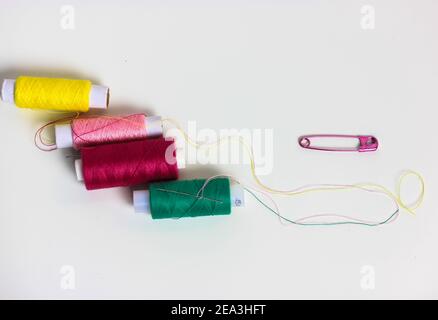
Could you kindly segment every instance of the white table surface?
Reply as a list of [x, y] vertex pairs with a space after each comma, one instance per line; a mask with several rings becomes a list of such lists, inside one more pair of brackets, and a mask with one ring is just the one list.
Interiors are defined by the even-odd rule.
[[[369, 181], [382, 184], [393, 190], [400, 171], [410, 168], [421, 172], [426, 180], [426, 199], [414, 218], [403, 211], [395, 223], [377, 228], [351, 226], [311, 228], [281, 225], [277, 219], [248, 196], [245, 208], [237, 209], [228, 217], [154, 221], [133, 211], [130, 189], [116, 189], [87, 192], [84, 185], [75, 180], [70, 151], [41, 152], [34, 147], [33, 134], [40, 125], [58, 116], [53, 113], [18, 109], [0, 101], [0, 129], [3, 136], [0, 160], [0, 298], [174, 298], [253, 298], [438, 298], [437, 217], [434, 198], [438, 193], [436, 139], [438, 67], [437, 18], [438, 2], [430, 0], [334, 1], [230, 1], [105, 1], [67, 1], [74, 11], [74, 29], [65, 20], [70, 9], [64, 1], [6, 1], [0, 3], [0, 78], [13, 78], [21, 74], [86, 78], [111, 87], [111, 113], [145, 112], [177, 119], [184, 126], [195, 120], [198, 129], [274, 129], [273, 171], [262, 180], [278, 188], [291, 188], [310, 183], [351, 183]], [[282, 212], [293, 218], [315, 211], [336, 210], [383, 218], [388, 215], [390, 206], [382, 198], [346, 192], [341, 194], [321, 194], [292, 199], [278, 198]], [[305, 151], [297, 146], [296, 137], [306, 133], [375, 134], [382, 143], [378, 152], [341, 154]], [[232, 174], [251, 182], [248, 165], [198, 165], [185, 169], [183, 177], [207, 177], [214, 173]], [[372, 5], [375, 11], [375, 29], [362, 29], [363, 5]], [[403, 192], [411, 199], [415, 196], [415, 185]], [[365, 281], [374, 275], [371, 287]]]

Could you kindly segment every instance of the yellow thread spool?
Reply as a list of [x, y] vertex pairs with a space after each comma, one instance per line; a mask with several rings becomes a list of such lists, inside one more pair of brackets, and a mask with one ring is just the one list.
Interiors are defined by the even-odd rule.
[[91, 108], [106, 109], [108, 104], [108, 96], [109, 88], [102, 86], [92, 85], [91, 81], [87, 80], [64, 79], [56, 78], [42, 78], [36, 77], [20, 76], [16, 80], [4, 79], [2, 87], [2, 99], [7, 102], [13, 103], [17, 106], [22, 108], [41, 109], [72, 112], [86, 112]]

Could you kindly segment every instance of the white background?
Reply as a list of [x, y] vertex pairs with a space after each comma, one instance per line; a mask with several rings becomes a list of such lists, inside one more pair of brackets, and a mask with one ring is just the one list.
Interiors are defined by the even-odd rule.
[[[438, 298], [437, 217], [434, 199], [437, 194], [436, 112], [438, 97], [437, 1], [350, 1], [266, 1], [94, 1], [10, 1], [0, 3], [0, 78], [30, 75], [87, 78], [111, 88], [111, 113], [140, 111], [172, 117], [186, 125], [189, 120], [196, 121], [198, 128], [220, 129], [225, 128], [274, 129], [274, 170], [262, 180], [276, 187], [291, 188], [310, 183], [351, 183], [369, 181], [383, 184], [393, 190], [400, 171], [409, 168], [422, 172], [426, 180], [426, 199], [415, 218], [404, 212], [395, 223], [377, 228], [354, 226], [328, 227], [286, 227], [249, 197], [246, 208], [235, 210], [231, 216], [225, 217], [156, 221], [133, 212], [130, 189], [117, 189], [88, 192], [75, 180], [70, 151], [41, 152], [32, 145], [35, 128], [58, 115], [52, 113], [18, 109], [0, 102], [0, 131], [3, 137], [0, 161], [0, 298], [7, 298], [346, 298]], [[312, 212], [332, 211], [382, 219], [390, 214], [390, 205], [379, 197], [347, 192], [278, 200], [284, 213], [293, 219]], [[340, 154], [305, 151], [297, 146], [296, 137], [308, 133], [375, 134], [382, 144], [378, 152], [366, 154]], [[232, 174], [251, 182], [248, 165], [192, 166], [184, 172], [184, 177], [206, 177], [214, 173]], [[375, 30], [361, 29], [361, 7], [372, 4], [375, 9]], [[62, 5], [72, 5], [75, 13], [75, 30], [62, 29]], [[66, 265], [74, 267], [75, 290], [63, 289], [61, 268]], [[373, 266], [375, 274], [375, 290], [361, 287], [363, 266]], [[415, 197], [415, 182], [404, 191], [409, 200]]]

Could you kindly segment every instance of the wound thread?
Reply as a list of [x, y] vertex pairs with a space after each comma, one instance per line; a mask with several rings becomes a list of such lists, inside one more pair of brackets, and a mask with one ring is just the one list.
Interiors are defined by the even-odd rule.
[[140, 140], [148, 137], [147, 129], [145, 124], [146, 116], [143, 114], [132, 114], [134, 115], [120, 116], [108, 116], [76, 118], [71, 123], [73, 146], [76, 149], [80, 149], [89, 146], [129, 141]]
[[163, 138], [157, 138], [114, 144], [101, 145], [93, 147], [88, 147], [81, 149], [82, 163], [82, 169], [84, 180], [87, 190], [126, 186], [133, 186], [161, 180], [170, 180], [178, 178], [178, 170], [176, 160], [175, 145], [173, 140], [167, 140]]
[[6, 100], [12, 102], [17, 106], [22, 108], [39, 109], [45, 109], [58, 111], [75, 112], [86, 112], [91, 108], [106, 108], [108, 104], [108, 88], [100, 86], [93, 86], [90, 80], [65, 79], [61, 78], [47, 78], [23, 76], [19, 76], [15, 81], [11, 80], [5, 80], [7, 84], [7, 89], [3, 88], [3, 94], [10, 92], [13, 87], [13, 97]]
[[159, 182], [150, 184], [149, 188], [150, 196], [150, 206], [152, 218], [155, 219], [176, 218], [219, 215], [227, 215], [231, 213], [231, 205], [230, 182], [228, 178], [217, 178], [211, 180], [206, 183], [205, 179], [188, 180], [167, 182]]
[[42, 109], [46, 109], [62, 111], [70, 111], [87, 112], [89, 109], [89, 99], [91, 88], [91, 81], [87, 80], [60, 79], [52, 78], [43, 78], [20, 76], [16, 80], [14, 96], [15, 104], [21, 108]]

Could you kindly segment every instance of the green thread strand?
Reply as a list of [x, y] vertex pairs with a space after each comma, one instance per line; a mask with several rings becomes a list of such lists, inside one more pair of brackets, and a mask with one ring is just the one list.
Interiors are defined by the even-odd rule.
[[149, 185], [151, 214], [153, 219], [177, 218], [216, 215], [227, 215], [231, 213], [230, 182], [228, 178], [219, 178], [210, 180], [206, 183], [205, 179], [188, 180], [153, 183]]
[[334, 222], [320, 223], [301, 223], [287, 218], [281, 215], [276, 211], [269, 206], [264, 202], [253, 192], [245, 187], [245, 190], [249, 193], [261, 204], [267, 209], [273, 213], [281, 219], [295, 225], [304, 226], [327, 226], [350, 225], [358, 225], [370, 227], [375, 227], [386, 224], [393, 219], [394, 216], [399, 213], [399, 209], [392, 213], [389, 217], [384, 220], [380, 222], [374, 223], [368, 223], [349, 221]]

